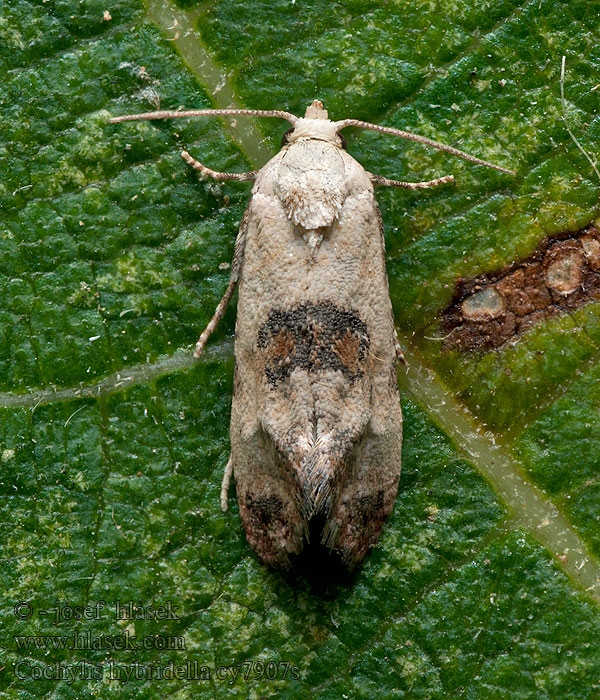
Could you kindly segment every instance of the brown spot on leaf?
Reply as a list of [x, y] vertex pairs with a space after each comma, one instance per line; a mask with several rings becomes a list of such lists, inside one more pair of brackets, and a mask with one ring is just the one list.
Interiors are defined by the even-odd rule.
[[583, 251], [591, 268], [596, 271], [600, 270], [600, 240], [596, 237], [589, 235], [585, 235], [580, 238]]
[[560, 295], [567, 295], [571, 294], [581, 287], [582, 279], [587, 263], [583, 253], [582, 247], [579, 241], [563, 241], [557, 243], [548, 250], [545, 261], [547, 287], [552, 291]]
[[458, 279], [455, 297], [442, 314], [441, 323], [446, 335], [446, 347], [483, 351], [499, 347], [547, 317], [567, 312], [600, 298], [600, 232], [593, 224], [580, 231], [545, 239], [529, 257], [495, 272], [486, 273], [470, 279]]
[[483, 320], [496, 318], [504, 313], [505, 307], [505, 302], [503, 296], [493, 287], [487, 287], [476, 292], [465, 299], [461, 305], [461, 310], [464, 317], [473, 320]]

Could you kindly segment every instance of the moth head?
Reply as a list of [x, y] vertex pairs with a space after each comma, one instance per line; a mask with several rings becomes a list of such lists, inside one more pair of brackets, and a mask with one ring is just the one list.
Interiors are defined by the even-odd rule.
[[294, 124], [294, 128], [285, 133], [282, 145], [291, 144], [295, 143], [301, 140], [318, 140], [328, 142], [340, 148], [345, 148], [345, 141], [339, 133], [339, 128], [337, 123], [329, 120], [327, 110], [325, 110], [321, 101], [315, 100], [307, 107], [304, 118], [297, 118]]

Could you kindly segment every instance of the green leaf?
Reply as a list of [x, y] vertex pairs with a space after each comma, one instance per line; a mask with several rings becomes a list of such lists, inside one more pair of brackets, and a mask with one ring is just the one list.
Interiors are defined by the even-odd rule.
[[[2, 647], [0, 698], [253, 698], [592, 699], [600, 697], [600, 502], [598, 446], [600, 312], [593, 262], [574, 295], [553, 296], [554, 303], [506, 341], [488, 349], [448, 343], [449, 304], [458, 303], [456, 279], [496, 281], [546, 243], [568, 240], [581, 247], [582, 231], [597, 219], [599, 182], [572, 135], [594, 161], [599, 137], [600, 4], [595, 0], [475, 3], [331, 2], [166, 1], [6, 1], [0, 10], [0, 404]], [[518, 171], [515, 178], [382, 134], [348, 130], [348, 149], [369, 171], [414, 181], [454, 173], [457, 186], [418, 192], [378, 190], [386, 234], [391, 294], [407, 363], [399, 372], [405, 418], [402, 477], [397, 502], [380, 540], [353, 579], [318, 592], [303, 579], [287, 580], [260, 564], [246, 543], [236, 504], [225, 514], [218, 508], [221, 477], [227, 458], [235, 310], [229, 309], [200, 364], [192, 362], [190, 349], [226, 288], [235, 237], [249, 186], [199, 181], [178, 156], [183, 147], [215, 170], [240, 171], [262, 166], [275, 151], [286, 126], [273, 120], [209, 119], [107, 124], [110, 116], [160, 108], [239, 106], [300, 112], [319, 97], [335, 119], [353, 117], [414, 131]], [[114, 619], [115, 604], [173, 609], [174, 615], [156, 619]], [[146, 645], [133, 650], [116, 648], [126, 636]], [[561, 102], [561, 61], [566, 65]]]

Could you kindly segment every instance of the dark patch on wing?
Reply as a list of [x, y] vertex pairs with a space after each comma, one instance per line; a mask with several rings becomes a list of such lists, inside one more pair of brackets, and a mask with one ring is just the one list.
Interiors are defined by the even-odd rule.
[[380, 489], [376, 493], [366, 494], [357, 499], [355, 504], [356, 510], [354, 519], [362, 528], [366, 529], [369, 523], [380, 519], [383, 511], [384, 503], [384, 491]]
[[546, 239], [530, 256], [496, 272], [484, 274], [474, 278], [458, 280], [455, 296], [442, 315], [441, 324], [446, 334], [445, 347], [484, 351], [499, 347], [547, 317], [569, 312], [600, 297], [600, 231], [592, 225], [580, 231]]
[[282, 517], [283, 507], [281, 499], [275, 495], [271, 495], [259, 497], [253, 497], [251, 493], [246, 493], [245, 504], [248, 512], [258, 527], [267, 528]]
[[377, 541], [390, 510], [385, 504], [385, 493], [382, 489], [369, 493], [352, 498], [343, 525], [333, 549], [350, 570], [361, 562], [371, 546]]
[[345, 310], [328, 301], [301, 304], [286, 310], [273, 309], [267, 320], [261, 327], [258, 334], [257, 347], [265, 352], [265, 373], [270, 384], [275, 386], [287, 378], [296, 367], [309, 371], [330, 370], [340, 370], [352, 383], [363, 375], [362, 364], [369, 350], [370, 342], [366, 325], [353, 310]]
[[290, 565], [290, 556], [297, 555], [302, 549], [304, 545], [303, 528], [297, 512], [290, 501], [274, 493], [258, 494], [247, 491], [238, 493], [240, 514], [249, 544], [252, 548], [265, 563], [283, 571], [288, 569]]

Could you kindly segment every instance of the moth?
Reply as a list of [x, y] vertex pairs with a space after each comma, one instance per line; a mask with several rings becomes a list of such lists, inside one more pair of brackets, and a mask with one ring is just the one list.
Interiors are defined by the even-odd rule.
[[401, 470], [402, 418], [396, 370], [401, 353], [393, 318], [386, 269], [382, 220], [374, 195], [374, 185], [422, 189], [455, 181], [452, 175], [417, 183], [396, 181], [368, 172], [346, 151], [341, 129], [353, 126], [401, 136], [498, 170], [515, 173], [434, 141], [400, 130], [351, 119], [331, 121], [321, 101], [312, 102], [302, 119], [284, 111], [233, 109], [154, 112], [113, 118], [111, 122], [205, 116], [245, 115], [284, 118], [293, 126], [284, 136], [280, 152], [258, 171], [222, 174], [204, 166], [184, 151], [181, 156], [202, 175], [220, 180], [255, 181], [237, 236], [229, 284], [212, 318], [198, 340], [194, 353], [198, 358], [238, 286], [238, 298], [234, 348], [235, 362], [230, 433], [231, 451], [222, 483], [221, 504], [225, 511], [231, 475], [235, 477], [240, 513], [249, 543], [263, 562], [285, 571], [305, 549], [318, 549], [350, 571], [360, 564], [378, 537], [395, 501]]

